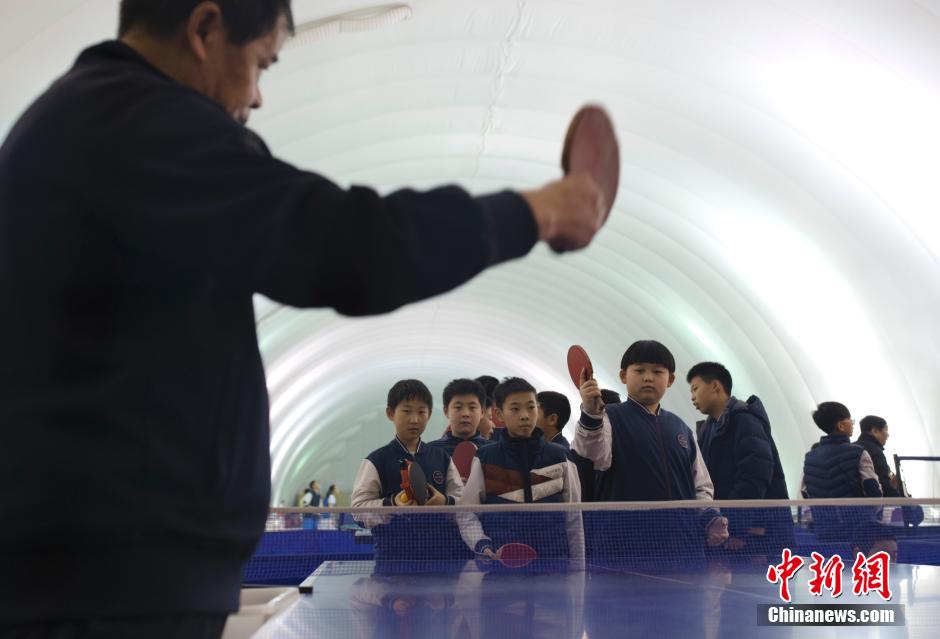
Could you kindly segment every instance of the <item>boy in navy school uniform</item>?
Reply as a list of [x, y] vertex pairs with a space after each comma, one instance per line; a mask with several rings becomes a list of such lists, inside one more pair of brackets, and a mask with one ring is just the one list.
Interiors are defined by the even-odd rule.
[[[351, 500], [352, 507], [382, 508], [409, 505], [401, 487], [401, 469], [404, 462], [419, 463], [427, 478], [430, 497], [427, 504], [432, 506], [453, 505], [461, 495], [462, 485], [459, 474], [445, 451], [439, 447], [432, 447], [420, 440], [432, 412], [432, 395], [420, 380], [409, 379], [397, 382], [388, 392], [386, 414], [395, 427], [396, 436], [391, 442], [369, 454], [361, 464], [355, 480]], [[390, 516], [390, 514], [369, 513], [357, 516], [360, 523], [371, 528], [376, 559], [455, 560], [469, 558], [459, 539], [451, 518], [441, 515]]]
[[[562, 446], [545, 441], [542, 431], [537, 428], [538, 403], [536, 390], [525, 379], [515, 377], [506, 379], [494, 389], [494, 403], [498, 416], [506, 425], [494, 444], [477, 450], [459, 505], [580, 502], [580, 489], [576, 466], [567, 459], [567, 450]], [[533, 547], [539, 555], [535, 566], [562, 565], [576, 569], [584, 569], [584, 536], [580, 512], [525, 512], [520, 510], [509, 513], [481, 513], [479, 517], [471, 513], [462, 513], [457, 516], [464, 542], [479, 556], [495, 558], [499, 548], [505, 543], [524, 543]]]
[[[685, 378], [689, 382], [692, 404], [707, 417], [698, 436], [699, 447], [714, 484], [714, 498], [721, 500], [786, 500], [788, 495], [782, 464], [771, 431], [770, 419], [760, 399], [753, 395], [745, 402], [732, 396], [733, 381], [730, 371], [722, 364], [715, 362], [701, 362], [690, 368]], [[729, 520], [730, 537], [719, 552], [729, 557], [752, 559], [762, 556], [779, 556], [783, 548], [792, 546], [794, 542], [791, 510], [787, 507], [770, 507], [766, 504], [760, 507], [727, 509], [724, 513]]]
[[440, 439], [428, 442], [429, 446], [442, 448], [450, 457], [456, 446], [465, 441], [469, 441], [479, 447], [490, 444], [490, 440], [481, 436], [479, 432], [479, 426], [482, 419], [486, 396], [485, 388], [477, 381], [465, 378], [459, 378], [448, 383], [443, 392], [444, 414], [448, 421], [448, 429]]
[[[627, 390], [627, 400], [619, 405], [604, 405], [597, 381], [582, 374], [581, 396], [582, 400], [581, 414], [572, 448], [580, 455], [592, 461], [600, 476], [594, 495], [597, 501], [713, 500], [713, 485], [692, 431], [679, 417], [661, 407], [662, 397], [675, 380], [675, 361], [670, 351], [658, 341], [644, 340], [633, 343], [622, 355], [620, 377]], [[728, 536], [727, 520], [709, 506], [693, 514], [687, 509], [668, 511], [627, 511], [623, 513], [593, 513], [589, 532], [602, 536], [604, 543], [588, 544], [613, 556], [634, 559], [703, 559], [704, 545], [715, 546], [725, 542]], [[624, 529], [616, 539], [609, 534], [610, 527]]]

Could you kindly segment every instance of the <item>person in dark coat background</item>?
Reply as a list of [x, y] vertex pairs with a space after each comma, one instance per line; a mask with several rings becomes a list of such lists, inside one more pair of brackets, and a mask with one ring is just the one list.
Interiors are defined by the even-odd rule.
[[[731, 395], [733, 381], [730, 372], [721, 363], [703, 362], [692, 367], [687, 375], [693, 405], [707, 417], [697, 434], [700, 448], [714, 486], [716, 500], [733, 500], [788, 499], [788, 492], [779, 454], [771, 434], [770, 420], [760, 399], [753, 395], [745, 402]], [[749, 554], [776, 554], [793, 539], [792, 519], [788, 508], [729, 508], [722, 511], [729, 519], [729, 539], [723, 547], [727, 551]]]
[[884, 447], [889, 436], [889, 428], [885, 419], [879, 416], [869, 415], [860, 420], [860, 428], [861, 432], [855, 444], [863, 447], [868, 453], [872, 460], [875, 472], [877, 474], [884, 497], [900, 497], [901, 495], [898, 489], [897, 479], [890, 469], [884, 453]]

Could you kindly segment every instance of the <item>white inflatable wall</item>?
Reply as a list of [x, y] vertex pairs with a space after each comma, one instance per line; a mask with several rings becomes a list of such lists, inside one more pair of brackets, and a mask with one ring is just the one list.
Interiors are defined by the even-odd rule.
[[[251, 122], [278, 156], [345, 184], [369, 184], [382, 192], [454, 182], [475, 192], [534, 186], [559, 175], [558, 158], [566, 121], [582, 102], [603, 103], [615, 118], [622, 151], [621, 191], [609, 223], [589, 250], [559, 257], [540, 247], [527, 258], [491, 271], [456, 291], [383, 317], [349, 320], [327, 310], [297, 311], [257, 299], [259, 339], [268, 370], [272, 407], [273, 504], [290, 503], [309, 478], [349, 490], [361, 457], [394, 435], [384, 416], [385, 393], [397, 378], [425, 379], [439, 403], [442, 386], [453, 377], [515, 374], [578, 399], [565, 371], [565, 351], [572, 342], [587, 347], [602, 385], [616, 389], [620, 355], [633, 339], [656, 338], [672, 348], [680, 370], [664, 405], [691, 423], [699, 417], [689, 402], [685, 371], [699, 360], [720, 360], [732, 370], [736, 396], [759, 395], [767, 405], [794, 497], [805, 450], [820, 436], [809, 415], [818, 401], [841, 400], [857, 419], [869, 413], [885, 416], [891, 426], [888, 454], [940, 454], [940, 46], [940, 3], [936, 0], [827, 1], [679, 0], [416, 0], [395, 14], [319, 28], [290, 44], [263, 83], [265, 106]], [[0, 18], [0, 132], [85, 44], [113, 35], [116, 3], [67, 1], [25, 3], [3, 0]], [[297, 21], [304, 23], [369, 6], [364, 2], [294, 0]], [[934, 465], [911, 464], [905, 472], [917, 496], [940, 495], [940, 478]], [[437, 405], [426, 438], [437, 437], [445, 426]]]

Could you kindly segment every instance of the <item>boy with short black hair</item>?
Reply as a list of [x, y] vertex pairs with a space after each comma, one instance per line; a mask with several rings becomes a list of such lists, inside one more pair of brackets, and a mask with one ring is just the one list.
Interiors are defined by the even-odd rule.
[[[687, 374], [693, 406], [707, 417], [698, 437], [700, 450], [714, 484], [714, 499], [789, 499], [780, 458], [771, 434], [769, 417], [760, 399], [753, 395], [745, 402], [732, 396], [732, 376], [726, 367], [716, 362], [701, 362], [690, 369]], [[792, 519], [788, 508], [765, 508], [727, 510], [731, 536], [724, 546], [727, 550], [774, 554], [778, 554], [785, 545], [792, 545]]]
[[567, 395], [554, 391], [543, 391], [538, 393], [539, 412], [537, 425], [543, 432], [545, 440], [563, 446], [568, 452], [568, 458], [576, 465], [581, 492], [581, 502], [594, 502], [594, 477], [595, 473], [593, 463], [572, 450], [568, 441], [562, 432], [571, 415], [571, 405]]
[[819, 445], [804, 456], [803, 494], [808, 498], [883, 497], [880, 485], [871, 457], [863, 447], [853, 444], [850, 439], [854, 431], [854, 422], [847, 407], [839, 402], [821, 402], [812, 415], [813, 421], [825, 434], [819, 441]]
[[538, 416], [537, 427], [543, 431], [543, 435], [546, 441], [562, 445], [566, 450], [570, 449], [570, 444], [561, 431], [570, 419], [571, 411], [570, 401], [564, 394], [554, 391], [542, 391], [537, 394], [538, 408]]
[[479, 436], [491, 442], [496, 434], [494, 431], [496, 427], [492, 420], [493, 402], [492, 398], [488, 395], [485, 400], [480, 422], [478, 428]]
[[[626, 387], [628, 398], [620, 405], [604, 405], [597, 381], [582, 374], [581, 384], [582, 410], [572, 448], [579, 454], [592, 461], [601, 475], [595, 494], [597, 501], [713, 500], [713, 485], [691, 429], [678, 416], [661, 408], [662, 397], [675, 380], [675, 360], [670, 351], [658, 341], [644, 340], [632, 343], [622, 356], [620, 378]], [[707, 508], [698, 514], [696, 525], [701, 537], [677, 528], [674, 552], [687, 549], [695, 555], [701, 554], [701, 540], [714, 547], [727, 539], [727, 522], [714, 508]], [[661, 546], [652, 546], [649, 552], [665, 552]], [[649, 514], [648, 521], [657, 520], [656, 516]], [[630, 550], [639, 550], [640, 545], [635, 544]], [[657, 530], [656, 535], [667, 531]], [[686, 529], [690, 522], [683, 522]]]
[[[420, 380], [408, 379], [397, 382], [388, 392], [386, 415], [393, 424], [396, 434], [392, 441], [369, 454], [362, 462], [354, 483], [351, 501], [353, 507], [375, 508], [416, 504], [407, 499], [401, 485], [401, 469], [409, 462], [419, 464], [427, 477], [429, 497], [426, 505], [453, 505], [461, 495], [462, 485], [459, 474], [443, 448], [431, 446], [420, 440], [431, 414], [433, 401], [430, 392]], [[364, 525], [372, 528], [376, 559], [406, 559], [410, 558], [431, 559], [460, 559], [460, 555], [453, 555], [453, 544], [419, 544], [421, 549], [415, 549], [414, 539], [430, 539], [430, 533], [436, 526], [453, 527], [452, 521], [444, 516], [390, 517], [384, 514], [371, 513], [356, 518]], [[434, 540], [443, 539], [444, 535], [435, 532]]]
[[[811, 416], [817, 427], [825, 433], [817, 446], [805, 454], [801, 491], [804, 497], [811, 499], [877, 497], [883, 496], [871, 457], [865, 449], [851, 442], [855, 422], [846, 406], [838, 402], [828, 401], [819, 404]], [[863, 552], [885, 550], [894, 556], [898, 550], [892, 532], [875, 521], [881, 510], [868, 507], [813, 506], [812, 510], [814, 531], [822, 541], [850, 541]]]
[[440, 439], [428, 443], [429, 446], [442, 448], [449, 457], [460, 443], [468, 441], [480, 447], [491, 443], [489, 439], [482, 437], [479, 432], [479, 428], [487, 396], [484, 387], [477, 381], [465, 378], [457, 378], [448, 383], [443, 392], [444, 414], [448, 421], [448, 428]]
[[[504, 380], [494, 391], [495, 410], [505, 424], [506, 432], [492, 445], [479, 449], [473, 461], [469, 477], [459, 504], [542, 503], [578, 502], [581, 497], [576, 467], [567, 459], [567, 452], [562, 446], [546, 442], [541, 431], [536, 425], [538, 418], [538, 402], [536, 390], [524, 378], [512, 377]], [[573, 567], [583, 567], [584, 551], [584, 537], [580, 512], [556, 513], [548, 512], [528, 513], [481, 513], [479, 520], [472, 514], [458, 515], [461, 533], [467, 545], [480, 555], [494, 557], [498, 548], [507, 543], [524, 543], [534, 547], [541, 561], [573, 560]]]
[[489, 435], [483, 435], [489, 439], [494, 440], [499, 434], [504, 425], [498, 421], [495, 415], [495, 409], [493, 401], [493, 392], [499, 381], [496, 377], [489, 375], [482, 375], [474, 379], [483, 386], [486, 392], [487, 398], [485, 409], [485, 416], [492, 425], [491, 431]]

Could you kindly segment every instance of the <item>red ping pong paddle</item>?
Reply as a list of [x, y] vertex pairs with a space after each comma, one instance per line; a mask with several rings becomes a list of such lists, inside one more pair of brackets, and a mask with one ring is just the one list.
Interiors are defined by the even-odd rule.
[[404, 504], [415, 503], [419, 505], [424, 505], [428, 497], [428, 493], [426, 477], [420, 465], [415, 462], [408, 460], [401, 460], [400, 472], [401, 476], [400, 488], [405, 495]]
[[457, 470], [463, 482], [466, 483], [470, 475], [473, 460], [476, 454], [477, 449], [476, 445], [468, 441], [464, 441], [456, 446], [452, 455], [452, 459]]
[[538, 555], [537, 551], [532, 547], [526, 544], [520, 543], [509, 543], [501, 546], [497, 553], [498, 558], [501, 564], [509, 568], [521, 568], [526, 566], [536, 559]]
[[521, 568], [526, 566], [538, 558], [538, 552], [532, 547], [523, 543], [507, 543], [500, 547], [493, 556], [488, 556], [484, 554], [479, 554], [479, 558], [486, 562], [492, 559], [499, 561], [502, 565], [508, 568]]
[[584, 348], [579, 345], [573, 345], [568, 349], [567, 360], [569, 374], [576, 388], [581, 389], [581, 372], [585, 371], [588, 379], [593, 378], [593, 370], [591, 362]]

